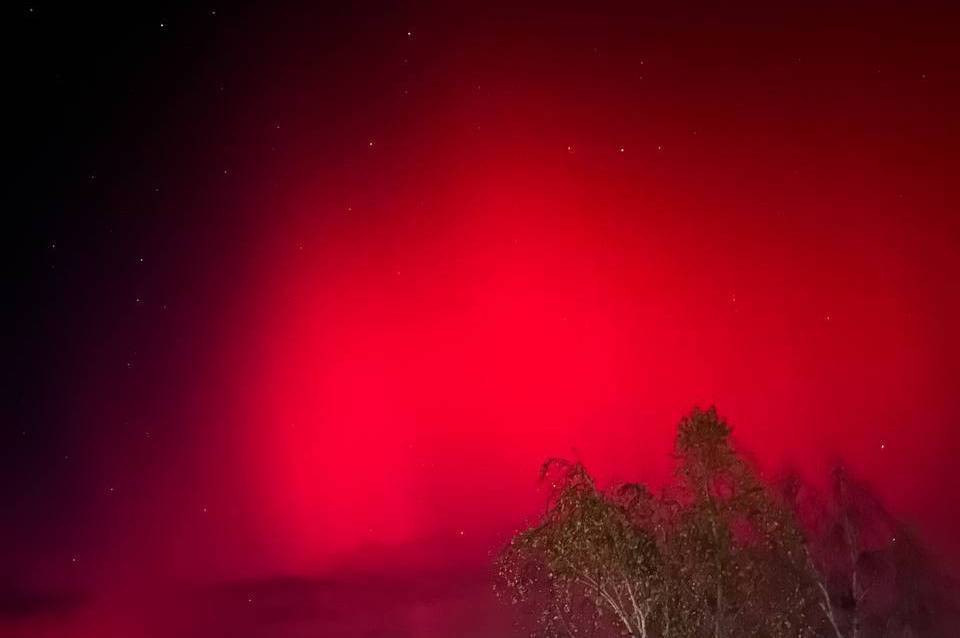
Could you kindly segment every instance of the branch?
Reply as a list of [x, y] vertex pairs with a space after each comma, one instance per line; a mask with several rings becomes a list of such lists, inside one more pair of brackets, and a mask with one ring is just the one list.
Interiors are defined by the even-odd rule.
[[837, 625], [829, 595], [823, 583], [818, 578], [817, 584], [825, 601], [819, 604], [820, 608], [823, 610], [831, 625], [835, 633], [837, 638], [844, 638]]
[[627, 632], [631, 637], [636, 636], [634, 629], [625, 613], [605, 588], [596, 585], [596, 581], [584, 575], [578, 575], [576, 581], [584, 585], [592, 588], [604, 599], [626, 628]]
[[809, 570], [810, 570], [823, 597], [823, 601], [818, 604], [829, 621], [837, 638], [844, 638], [837, 624], [831, 600], [820, 572], [817, 568], [810, 553], [810, 548], [804, 544], [803, 548]]
[[647, 633], [646, 630], [646, 613], [641, 610], [638, 604], [631, 584], [629, 580], [624, 578], [627, 589], [634, 611], [638, 626], [640, 630], [641, 638], [646, 638]]

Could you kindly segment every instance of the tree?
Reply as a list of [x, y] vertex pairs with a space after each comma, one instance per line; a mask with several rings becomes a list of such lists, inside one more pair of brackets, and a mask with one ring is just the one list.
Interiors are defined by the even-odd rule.
[[799, 638], [826, 635], [830, 623], [823, 606], [822, 581], [807, 550], [804, 533], [787, 501], [763, 484], [748, 463], [733, 448], [728, 425], [713, 410], [694, 410], [679, 423], [675, 444], [677, 465], [676, 482], [657, 496], [641, 484], [628, 484], [601, 491], [582, 465], [560, 460], [547, 461], [541, 474], [553, 487], [545, 516], [536, 525], [516, 535], [498, 559], [500, 594], [527, 609], [537, 631], [544, 636], [626, 635], [641, 638]]
[[819, 624], [815, 609], [816, 584], [802, 550], [803, 534], [791, 512], [758, 478], [753, 469], [732, 447], [728, 425], [711, 409], [705, 410], [694, 409], [678, 426], [675, 449], [678, 462], [676, 491], [680, 502], [678, 523], [666, 539], [667, 554], [678, 567], [677, 576], [685, 599], [684, 612], [696, 620], [692, 635], [719, 638], [730, 636], [800, 636], [815, 633]]
[[829, 489], [825, 495], [794, 479], [785, 492], [807, 531], [806, 550], [813, 565], [821, 595], [820, 606], [830, 623], [833, 638], [905, 638], [954, 636], [960, 623], [956, 585], [940, 571], [926, 555], [914, 534], [888, 511], [868, 486], [857, 480], [841, 465], [830, 473]]
[[646, 512], [652, 497], [641, 489], [633, 490], [619, 502], [601, 493], [582, 465], [554, 459], [543, 465], [542, 476], [555, 480], [549, 511], [538, 525], [517, 535], [497, 562], [504, 589], [515, 602], [525, 602], [535, 609], [537, 623], [545, 636], [577, 636], [601, 634], [612, 625], [627, 635], [639, 638], [651, 637], [663, 596], [662, 560], [654, 533], [649, 529]]

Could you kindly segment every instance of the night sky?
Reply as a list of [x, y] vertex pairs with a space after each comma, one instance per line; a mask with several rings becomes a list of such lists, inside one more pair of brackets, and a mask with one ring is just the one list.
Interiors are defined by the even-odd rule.
[[841, 459], [915, 529], [937, 561], [960, 572], [956, 479], [960, 361], [960, 78], [959, 11], [948, 4], [866, 2], [860, 6], [645, 2], [524, 5], [270, 3], [61, 7], [41, 2], [5, 6], [5, 121], [3, 376], [0, 485], [0, 636], [502, 638], [513, 635], [511, 613], [492, 596], [491, 554], [544, 507], [536, 472], [546, 456], [584, 460], [602, 480], [668, 478], [675, 423], [695, 405], [715, 405], [734, 428], [737, 442], [769, 477], [793, 468], [815, 481]]

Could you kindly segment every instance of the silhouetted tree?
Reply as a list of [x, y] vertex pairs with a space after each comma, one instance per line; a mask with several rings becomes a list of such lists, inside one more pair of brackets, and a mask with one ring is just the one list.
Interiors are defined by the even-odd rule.
[[677, 489], [680, 499], [678, 524], [664, 541], [671, 562], [680, 566], [677, 575], [685, 601], [682, 612], [695, 620], [694, 636], [799, 636], [816, 631], [818, 620], [814, 615], [816, 585], [803, 551], [803, 535], [791, 512], [758, 479], [754, 471], [736, 452], [731, 445], [729, 428], [712, 408], [705, 411], [696, 409], [679, 423], [675, 447], [679, 464]]
[[820, 496], [794, 477], [775, 490], [763, 482], [732, 445], [730, 428], [713, 409], [695, 410], [679, 422], [675, 443], [676, 481], [657, 496], [641, 484], [628, 484], [601, 491], [582, 465], [554, 459], [543, 465], [542, 476], [552, 487], [546, 513], [536, 525], [516, 535], [498, 558], [499, 594], [526, 609], [540, 636], [597, 636], [626, 635], [638, 638], [911, 638], [954, 635], [942, 632], [957, 618], [945, 580], [937, 576], [908, 533], [889, 516], [867, 490], [841, 470], [833, 472], [830, 496]]
[[628, 635], [644, 638], [650, 635], [663, 596], [662, 561], [656, 539], [644, 520], [646, 494], [636, 492], [625, 502], [617, 502], [598, 491], [592, 479], [581, 465], [552, 459], [543, 466], [542, 475], [555, 481], [551, 506], [540, 524], [516, 536], [498, 562], [502, 582], [514, 601], [532, 603], [538, 613], [537, 622], [545, 635], [568, 636], [597, 634], [610, 624], [618, 626]]
[[808, 539], [805, 547], [815, 568], [821, 593], [821, 605], [830, 621], [835, 638], [899, 638], [955, 636], [960, 623], [960, 615], [954, 603], [956, 586], [926, 557], [914, 535], [887, 510], [867, 486], [851, 477], [840, 465], [831, 472], [828, 495], [822, 495], [809, 486], [797, 484], [790, 492], [794, 509], [804, 521]]

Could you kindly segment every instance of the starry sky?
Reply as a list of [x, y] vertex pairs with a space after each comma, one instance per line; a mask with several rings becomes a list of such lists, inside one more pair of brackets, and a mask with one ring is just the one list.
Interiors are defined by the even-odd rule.
[[814, 480], [840, 459], [867, 482], [949, 568], [960, 571], [959, 524], [948, 486], [960, 449], [955, 410], [960, 373], [960, 181], [960, 52], [950, 3], [580, 3], [268, 3], [62, 7], [38, 1], [5, 7], [8, 168], [4, 191], [4, 379], [0, 487], [0, 636], [375, 637], [514, 636], [510, 613], [492, 597], [490, 555], [544, 506], [536, 472], [546, 456], [584, 460], [602, 481], [667, 479], [675, 422], [694, 405], [716, 405], [765, 476], [794, 468]]

